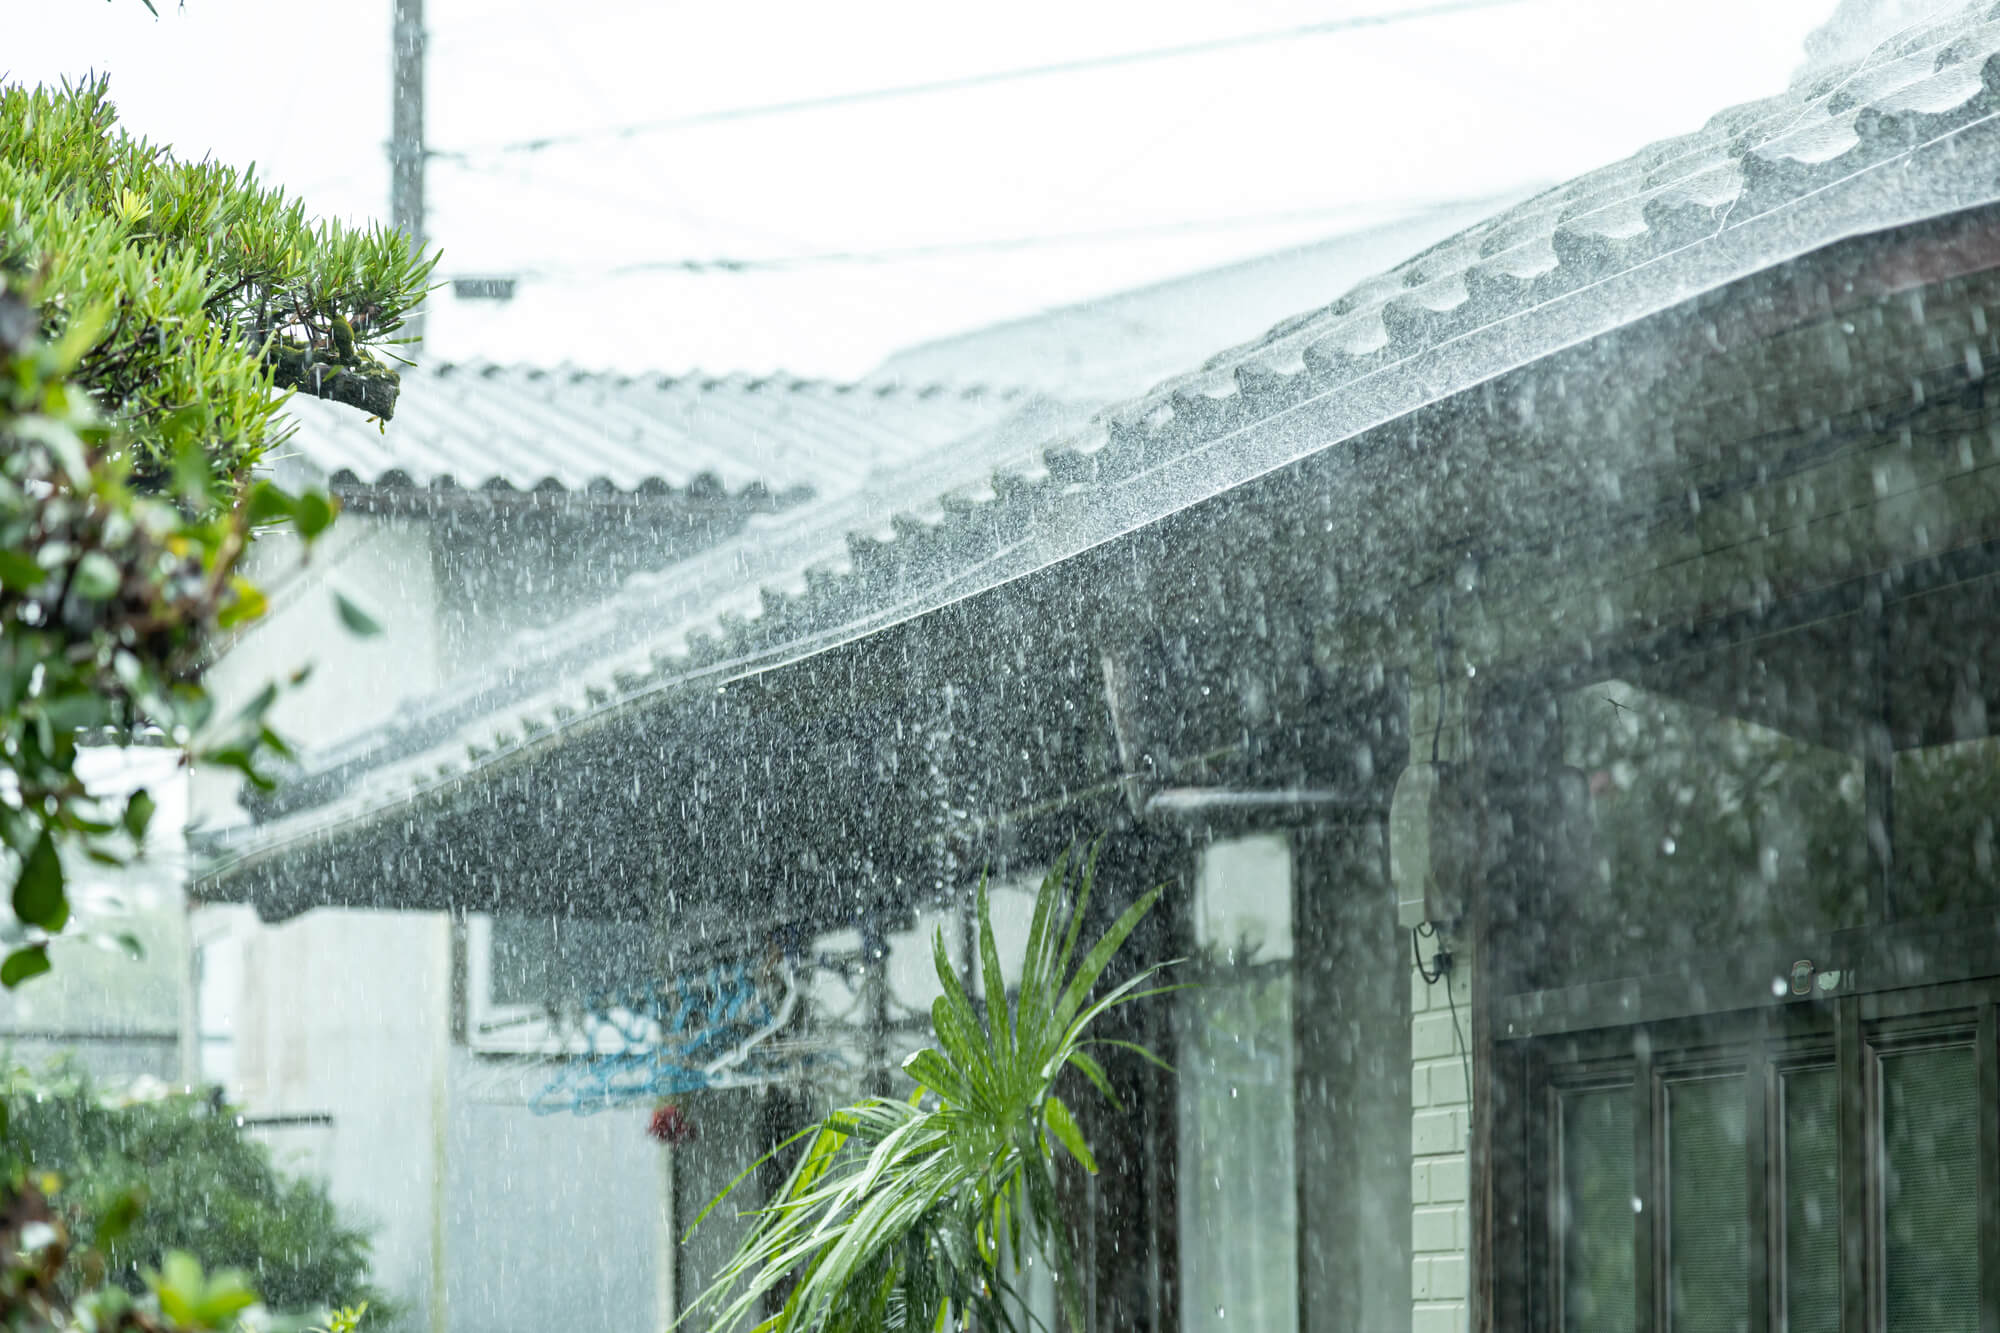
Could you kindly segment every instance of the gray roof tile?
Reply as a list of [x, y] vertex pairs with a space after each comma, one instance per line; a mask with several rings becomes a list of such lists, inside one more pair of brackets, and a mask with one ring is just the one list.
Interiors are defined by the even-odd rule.
[[406, 371], [398, 419], [385, 434], [349, 409], [301, 397], [289, 405], [299, 426], [287, 449], [322, 475], [352, 484], [627, 492], [663, 487], [679, 491], [707, 476], [733, 492], [759, 485], [773, 492], [845, 493], [882, 469], [892, 469], [1008, 414], [1022, 396], [1019, 391], [978, 387], [905, 386], [894, 382], [848, 385], [790, 377], [630, 377], [512, 366], [443, 364]]

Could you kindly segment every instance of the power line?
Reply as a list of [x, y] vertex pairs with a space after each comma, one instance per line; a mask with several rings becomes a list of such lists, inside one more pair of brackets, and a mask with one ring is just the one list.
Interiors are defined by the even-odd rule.
[[1446, 0], [1440, 3], [1181, 44], [915, 83], [846, 92], [765, 104], [719, 109], [634, 123], [498, 143], [461, 150], [431, 149], [430, 156], [461, 164], [479, 157], [536, 152], [600, 140], [622, 140], [649, 134], [916, 96], [925, 96], [1022, 80], [1049, 77], [1091, 70], [1155, 62], [1360, 29], [1388, 26], [1422, 19], [1522, 4], [1530, 0]]
[[1145, 238], [1377, 215], [1384, 225], [1413, 221], [1426, 215], [1481, 203], [1480, 199], [1454, 198], [1411, 201], [1385, 201], [1357, 206], [1308, 208], [1229, 216], [1182, 219], [1099, 229], [938, 242], [870, 250], [837, 250], [767, 257], [666, 258], [589, 268], [565, 267], [523, 270], [521, 276], [536, 279], [629, 276], [647, 273], [742, 274], [839, 265], [889, 264], [941, 257], [1027, 250]]

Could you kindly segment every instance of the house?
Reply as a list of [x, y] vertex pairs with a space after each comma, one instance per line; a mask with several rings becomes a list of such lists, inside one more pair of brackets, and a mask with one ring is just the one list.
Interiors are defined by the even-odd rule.
[[[801, 558], [891, 514], [885, 494], [925, 495], [1085, 424], [1090, 412], [1142, 390], [1206, 338], [1251, 335], [1287, 312], [1301, 289], [1331, 295], [1478, 216], [1470, 204], [911, 349], [860, 386], [739, 375], [649, 379], [487, 365], [415, 371], [390, 431], [306, 402], [285, 467], [295, 482], [331, 485], [347, 510], [334, 538], [301, 576], [293, 550], [268, 542], [256, 554], [278, 581], [274, 614], [224, 654], [211, 681], [226, 699], [311, 663], [312, 676], [278, 705], [277, 724], [303, 747], [302, 767], [270, 795], [211, 780], [196, 793], [208, 847], [242, 845], [396, 771], [423, 772], [440, 746], [493, 744], [477, 727], [549, 684], [540, 666], [552, 650], [568, 653], [579, 719], [652, 667], [647, 628], [618, 598], [646, 595], [727, 617], [762, 610], [751, 568]], [[473, 1328], [575, 1316], [576, 1294], [509, 1256], [550, 1253], [550, 1219], [602, 1208], [604, 1228], [562, 1228], [561, 1253], [606, 1275], [591, 1286], [604, 1327], [636, 1327], [713, 1260], [727, 1236], [715, 1225], [672, 1264], [672, 1223], [635, 1222], [662, 1188], [698, 1209], [754, 1150], [765, 1081], [704, 1095], [743, 1103], [742, 1116], [691, 1106], [703, 1146], [681, 1153], [678, 1185], [661, 1183], [658, 1147], [640, 1133], [650, 1108], [621, 1105], [582, 1124], [533, 1114], [595, 1100], [554, 1072], [578, 1034], [564, 1025], [587, 991], [657, 967], [656, 948], [623, 920], [606, 920], [579, 894], [575, 911], [478, 913], [314, 912], [266, 927], [243, 909], [213, 904], [194, 911], [199, 1033], [187, 1080], [220, 1083], [281, 1155], [330, 1177], [337, 1198], [379, 1223], [382, 1277], [408, 1308]], [[892, 948], [884, 1003], [927, 1003], [926, 918], [882, 923]], [[337, 630], [330, 590], [376, 610], [387, 630], [359, 640]], [[819, 1009], [853, 1008], [859, 977], [820, 969]], [[817, 940], [816, 957], [860, 958], [860, 935], [836, 930]], [[622, 1206], [603, 1208], [615, 1178]]]
[[[254, 553], [274, 583], [270, 617], [223, 656], [212, 677], [225, 700], [310, 665], [312, 674], [274, 709], [278, 724], [330, 773], [382, 763], [491, 704], [464, 688], [512, 642], [537, 647], [571, 632], [563, 620], [618, 589], [703, 560], [733, 536], [851, 499], [875, 472], [1020, 419], [1038, 435], [1055, 407], [1015, 391], [701, 376], [645, 380], [489, 366], [414, 371], [393, 435], [312, 402], [293, 405], [301, 426], [281, 467], [340, 496], [346, 514], [303, 571], [295, 550], [272, 540]], [[498, 978], [484, 948], [472, 976], [482, 1003], [467, 1009], [463, 923], [396, 913], [316, 913], [284, 928], [262, 929], [243, 910], [197, 907], [189, 917], [194, 946], [194, 1040], [186, 1080], [221, 1085], [284, 1162], [326, 1176], [338, 1201], [377, 1227], [377, 1275], [413, 1321], [441, 1327], [447, 1299], [463, 1328], [575, 1316], [576, 1299], [540, 1276], [543, 1263], [585, 1274], [606, 1328], [652, 1322], [658, 1161], [649, 1141], [597, 1121], [582, 1131], [533, 1116], [507, 1057], [535, 1051], [517, 1023], [481, 1033], [534, 972], [507, 971], [504, 922]], [[197, 821], [216, 831], [312, 798], [325, 771], [267, 795], [202, 776], [193, 796]], [[552, 1236], [510, 1204], [510, 1191], [533, 1192], [545, 1208], [617, 1196], [629, 1206], [601, 1229]], [[385, 633], [363, 640], [337, 629], [333, 592], [379, 613]]]
[[[1179, 1053], [1173, 1076], [1132, 1060], [1111, 1070], [1127, 1109], [1089, 1112], [1102, 1174], [1073, 1182], [1095, 1326], [1106, 1329], [1985, 1329], [2000, 1315], [2000, 919], [1992, 860], [2000, 429], [1986, 398], [2000, 260], [2000, 17], [1982, 5], [1895, 35], [1864, 57], [1496, 214], [1132, 400], [1032, 440], [997, 429], [622, 587], [493, 667], [471, 712], [390, 726], [366, 763], [320, 765], [249, 823], [208, 839], [200, 893], [282, 920], [323, 908], [543, 919], [638, 941], [662, 980], [860, 931], [867, 1062], [889, 1057], [894, 930], [957, 910], [983, 865], [1012, 882], [1100, 833], [1106, 883], [1173, 886], [1138, 950], [1192, 957], [1205, 986], [1172, 1005], [1130, 1010], [1128, 1034]], [[595, 1229], [683, 1212], [678, 1188], [636, 1203], [619, 1183], [575, 1220]], [[797, 1087], [771, 1085], [753, 1139], [799, 1111]], [[693, 1115], [744, 1129], [746, 1114], [692, 1093]], [[711, 1160], [699, 1144], [656, 1155], [663, 1172]]]

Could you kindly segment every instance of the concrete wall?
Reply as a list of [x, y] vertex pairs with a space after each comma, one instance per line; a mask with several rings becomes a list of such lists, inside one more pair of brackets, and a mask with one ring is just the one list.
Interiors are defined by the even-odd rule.
[[324, 1178], [346, 1215], [374, 1229], [374, 1278], [399, 1306], [401, 1330], [513, 1333], [572, 1325], [613, 1333], [656, 1331], [662, 1232], [662, 1148], [645, 1135], [645, 1108], [589, 1116], [532, 1114], [525, 1098], [547, 1073], [483, 1059], [453, 1040], [452, 926], [437, 914], [325, 910], [270, 927], [238, 909], [206, 909], [196, 929], [219, 959], [222, 945], [235, 952], [226, 1000], [207, 987], [203, 1029], [229, 1040], [227, 1094], [251, 1119], [326, 1117], [328, 1122], [257, 1128], [284, 1166]]
[[557, 1328], [589, 1329], [594, 1333], [647, 1333], [656, 1329], [662, 1241], [663, 1146], [645, 1134], [650, 1108], [637, 1107], [591, 1115], [534, 1115], [526, 1106], [474, 1101], [456, 1094], [479, 1072], [468, 1067], [478, 1058], [461, 1048], [452, 1051], [453, 1092], [447, 1118], [444, 1216], [445, 1316], [441, 1326], [473, 1333], [534, 1333]]
[[323, 910], [274, 927], [244, 923], [236, 941], [241, 951], [240, 989], [233, 1018], [234, 1074], [226, 1092], [250, 1116], [330, 1116], [328, 1127], [272, 1132], [294, 1167], [323, 1177], [344, 1213], [374, 1228], [374, 1277], [405, 1311], [405, 1329], [443, 1328], [433, 1316], [441, 1288], [447, 1054], [450, 1008], [449, 924], [442, 916]]

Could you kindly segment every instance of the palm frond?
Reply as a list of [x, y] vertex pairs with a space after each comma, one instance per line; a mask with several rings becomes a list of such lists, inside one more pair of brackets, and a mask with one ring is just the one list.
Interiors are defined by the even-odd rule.
[[1084, 1327], [1079, 1281], [1057, 1200], [1055, 1165], [1058, 1148], [1093, 1174], [1098, 1167], [1076, 1117], [1055, 1090], [1065, 1070], [1073, 1068], [1116, 1107], [1106, 1071], [1085, 1048], [1095, 1045], [1131, 1050], [1164, 1067], [1157, 1056], [1135, 1043], [1089, 1036], [1092, 1023], [1114, 1009], [1179, 987], [1146, 985], [1163, 965], [1150, 966], [1100, 995], [1097, 982], [1159, 895], [1157, 888], [1135, 901], [1071, 968], [1096, 871], [1095, 847], [1079, 869], [1068, 851], [1051, 868], [1037, 893], [1014, 1003], [1009, 1005], [984, 879], [979, 886], [977, 948], [984, 1012], [966, 994], [939, 930], [932, 947], [941, 993], [931, 1008], [936, 1046], [916, 1051], [903, 1064], [918, 1090], [907, 1102], [875, 1097], [838, 1110], [794, 1136], [730, 1183], [726, 1197], [759, 1165], [802, 1139], [811, 1139], [770, 1203], [755, 1212], [750, 1233], [684, 1317], [705, 1316], [714, 1330], [736, 1330], [756, 1319], [780, 1290], [787, 1291], [778, 1312], [753, 1324], [757, 1333], [843, 1333], [847, 1330], [944, 1330], [971, 1316], [984, 1328], [1013, 1332], [1032, 1320], [1011, 1278], [1032, 1248], [1053, 1267], [1066, 1321], [1075, 1333]]

